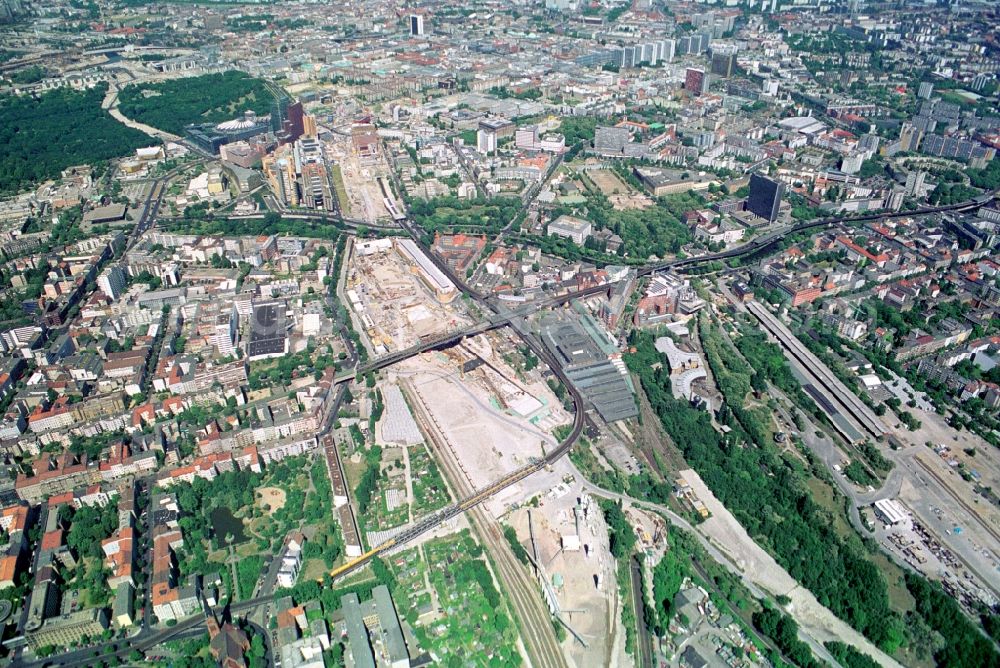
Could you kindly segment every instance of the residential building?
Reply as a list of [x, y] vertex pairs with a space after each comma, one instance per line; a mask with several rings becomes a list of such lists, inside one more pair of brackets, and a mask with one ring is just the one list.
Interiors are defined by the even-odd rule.
[[695, 96], [700, 96], [707, 92], [708, 88], [708, 78], [704, 70], [695, 68], [687, 68], [685, 76], [685, 81], [684, 88]]

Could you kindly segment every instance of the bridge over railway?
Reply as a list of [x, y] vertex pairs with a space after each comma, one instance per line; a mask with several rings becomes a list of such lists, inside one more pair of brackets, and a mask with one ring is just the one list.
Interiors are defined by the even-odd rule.
[[[468, 287], [463, 280], [421, 242], [418, 232], [406, 221], [403, 226], [439, 268], [472, 299], [494, 313], [483, 323], [432, 338], [359, 367], [357, 371], [362, 373], [382, 369], [433, 349], [446, 348], [468, 337], [511, 325], [539, 359], [545, 362], [567, 389], [575, 407], [575, 417], [572, 430], [559, 446], [544, 457], [501, 478], [450, 506], [422, 519], [402, 533], [374, 547], [366, 553], [342, 565], [330, 573], [331, 580], [336, 580], [362, 567], [374, 557], [399, 547], [558, 460], [567, 453], [582, 431], [584, 424], [583, 398], [563, 372], [558, 362], [521, 327], [521, 319], [535, 312], [563, 304], [572, 300], [608, 291], [614, 283], [605, 284], [554, 296], [510, 310], [499, 308], [490, 299]], [[906, 212], [876, 213], [820, 219], [777, 230], [732, 250], [650, 264], [638, 269], [638, 276], [644, 276], [667, 270], [682, 270], [728, 259], [750, 255], [766, 249], [788, 236], [799, 232], [842, 224], [853, 224], [877, 220], [922, 216], [940, 213], [965, 211], [985, 205], [997, 198], [999, 189], [970, 200], [948, 206], [928, 207]], [[354, 378], [355, 371], [337, 376], [337, 383]], [[866, 429], [871, 430], [873, 425], [863, 423]]]

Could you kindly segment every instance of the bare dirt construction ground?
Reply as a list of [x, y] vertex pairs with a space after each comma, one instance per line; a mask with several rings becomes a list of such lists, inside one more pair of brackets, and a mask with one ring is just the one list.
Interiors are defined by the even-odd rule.
[[604, 169], [588, 170], [587, 175], [606, 197], [617, 194], [627, 194], [631, 192], [630, 187], [623, 182], [614, 172]]
[[[586, 648], [571, 637], [561, 644], [568, 657], [575, 666], [608, 665], [628, 665], [617, 640], [625, 632], [621, 626], [615, 572], [616, 563], [610, 555], [606, 525], [594, 499], [583, 493], [576, 481], [567, 482], [559, 481], [556, 475], [539, 473], [533, 481], [540, 484], [558, 482], [539, 494], [540, 502], [538, 509], [521, 508], [510, 513], [507, 520], [517, 533], [519, 541], [541, 566], [538, 582], [558, 604], [561, 616], [588, 644]], [[579, 536], [579, 549], [563, 549], [564, 537]], [[578, 498], [579, 534], [574, 512]], [[530, 535], [536, 540], [532, 546]], [[531, 528], [529, 532], [529, 511]]]
[[351, 308], [362, 321], [362, 327], [374, 346], [385, 345], [387, 349], [402, 349], [415, 344], [423, 337], [444, 333], [468, 324], [462, 304], [458, 299], [450, 304], [441, 304], [427, 291], [419, 277], [410, 271], [410, 265], [395, 248], [372, 253], [368, 255], [354, 254], [348, 268], [347, 288], [351, 296]]
[[[944, 419], [936, 413], [915, 409], [908, 409], [921, 423], [921, 428], [913, 432], [907, 432], [905, 428], [895, 430], [896, 435], [903, 440], [922, 446], [929, 442], [938, 445], [944, 445], [950, 448], [947, 458], [978, 472], [983, 486], [1000, 489], [1000, 451], [975, 434], [968, 431], [957, 431], [948, 425]], [[972, 494], [971, 486], [966, 484], [967, 494]]]
[[277, 487], [263, 487], [258, 490], [258, 497], [257, 502], [260, 507], [270, 514], [279, 509], [284, 507], [286, 500], [286, 495], [285, 491]]
[[775, 595], [787, 595], [791, 600], [790, 607], [796, 610], [795, 618], [813, 637], [822, 642], [833, 640], [847, 642], [873, 658], [884, 667], [901, 668], [898, 663], [819, 603], [811, 592], [801, 586], [764, 550], [753, 541], [746, 531], [715, 497], [695, 471], [688, 470], [681, 473], [698, 497], [710, 511], [711, 517], [698, 526], [698, 531], [707, 537], [722, 551], [730, 556], [734, 561], [755, 584]]
[[[938, 414], [917, 409], [910, 410], [921, 422], [921, 428], [911, 433], [903, 427], [894, 430], [895, 435], [908, 447], [895, 454], [896, 465], [904, 470], [907, 478], [898, 494], [928, 531], [972, 569], [980, 584], [996, 596], [1000, 596], [996, 575], [1000, 562], [1000, 510], [975, 492], [973, 483], [961, 478], [960, 467], [980, 475], [980, 484], [995, 490], [1000, 486], [1000, 457], [996, 449], [974, 434], [953, 429]], [[928, 443], [935, 447], [946, 446], [947, 450], [937, 454]]]
[[532, 458], [543, 456], [544, 433], [536, 432], [534, 427], [527, 422], [498, 414], [492, 411], [487, 398], [478, 396], [456, 376], [446, 372], [438, 366], [421, 359], [404, 365], [412, 373], [407, 376], [400, 376], [400, 385], [408, 399], [422, 404], [446, 440], [449, 452], [475, 488], [479, 488], [529, 463]]
[[[425, 354], [400, 364], [390, 373], [390, 380], [396, 376], [408, 401], [422, 405], [446, 441], [447, 451], [468, 479], [472, 487], [478, 489], [522, 467], [556, 447], [557, 441], [549, 430], [552, 425], [567, 423], [571, 419], [544, 383], [527, 383], [523, 385], [540, 407], [548, 407], [549, 413], [543, 417], [538, 417], [535, 424], [511, 411], [500, 408], [495, 383], [483, 373], [473, 372], [462, 376], [460, 369], [462, 361], [454, 356], [460, 353], [450, 351], [450, 355], [438, 353]], [[516, 485], [497, 496], [507, 502], [524, 501], [523, 490]], [[484, 357], [493, 365], [497, 358]], [[490, 355], [487, 351], [480, 349], [482, 355]]]
[[609, 201], [615, 210], [645, 209], [653, 205], [653, 201], [646, 195], [639, 193], [623, 194], [608, 196]]

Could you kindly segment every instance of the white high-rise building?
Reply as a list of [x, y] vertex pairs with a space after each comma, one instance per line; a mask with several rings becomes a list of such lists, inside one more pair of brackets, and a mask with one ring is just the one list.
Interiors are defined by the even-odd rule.
[[515, 146], [520, 149], [531, 150], [536, 150], [539, 143], [539, 134], [537, 125], [532, 125], [521, 128], [518, 128], [515, 133]]
[[659, 41], [660, 51], [658, 55], [658, 59], [667, 63], [672, 62], [675, 55], [676, 44], [674, 39], [667, 39]]
[[410, 32], [411, 36], [422, 36], [425, 34], [424, 19], [422, 15], [414, 14], [409, 16], [410, 28]]
[[924, 183], [926, 176], [926, 172], [920, 171], [912, 171], [907, 174], [905, 185], [906, 194], [920, 197], [924, 188]]
[[497, 133], [481, 128], [477, 131], [477, 149], [479, 153], [487, 154], [495, 152], [497, 148]]
[[841, 171], [847, 174], [855, 174], [859, 172], [865, 159], [865, 153], [858, 151], [849, 153], [842, 158]]
[[211, 345], [216, 347], [220, 356], [235, 356], [238, 339], [239, 316], [235, 304], [229, 313], [217, 316], [213, 334], [209, 336]]
[[125, 271], [117, 266], [111, 266], [104, 270], [97, 278], [96, 283], [99, 289], [112, 300], [116, 301], [124, 291], [127, 283]]

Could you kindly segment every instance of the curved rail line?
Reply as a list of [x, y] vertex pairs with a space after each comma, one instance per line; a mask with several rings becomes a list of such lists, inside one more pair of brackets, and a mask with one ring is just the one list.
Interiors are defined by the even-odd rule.
[[[421, 520], [398, 535], [381, 543], [363, 554], [331, 571], [328, 577], [331, 582], [351, 573], [366, 565], [372, 558], [398, 547], [471, 508], [558, 460], [568, 452], [582, 431], [585, 422], [584, 403], [582, 397], [563, 372], [557, 361], [531, 338], [517, 328], [517, 319], [529, 313], [517, 310], [510, 314], [496, 319], [485, 329], [483, 325], [447, 335], [391, 356], [392, 360], [380, 365], [378, 360], [367, 366], [381, 368], [404, 359], [427, 350], [460, 340], [475, 330], [492, 329], [507, 324], [513, 326], [539, 359], [545, 362], [566, 388], [575, 404], [573, 429], [556, 449], [537, 460], [493, 482], [456, 503]], [[701, 256], [646, 265], [637, 274], [643, 276], [667, 269], [691, 266], [741, 256], [760, 251], [787, 236], [801, 231], [841, 224], [963, 210], [984, 205], [997, 197], [998, 190], [961, 203], [939, 207], [931, 207], [905, 212], [875, 213], [856, 216], [822, 219], [801, 224], [773, 233], [732, 250]], [[403, 227], [423, 248], [433, 262], [474, 300], [491, 307], [486, 296], [473, 290], [431, 251], [424, 246], [417, 231], [403, 221]], [[604, 291], [609, 288], [609, 283], [555, 297], [532, 305], [532, 311]]]

